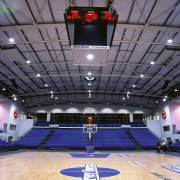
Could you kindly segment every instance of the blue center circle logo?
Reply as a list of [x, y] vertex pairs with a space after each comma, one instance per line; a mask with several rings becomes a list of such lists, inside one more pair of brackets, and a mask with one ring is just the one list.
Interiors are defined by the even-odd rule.
[[119, 171], [115, 169], [99, 167], [98, 168], [96, 164], [86, 164], [85, 167], [81, 167], [71, 168], [65, 169], [60, 171], [60, 174], [67, 176], [73, 177], [82, 178], [82, 180], [87, 179], [97, 179], [97, 180], [101, 178], [115, 176], [121, 173], [119, 172], [121, 171]]

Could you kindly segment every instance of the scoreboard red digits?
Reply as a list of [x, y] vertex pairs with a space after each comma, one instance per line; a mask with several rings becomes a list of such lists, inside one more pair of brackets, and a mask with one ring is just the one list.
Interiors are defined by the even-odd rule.
[[97, 12], [98, 11], [86, 11], [85, 14], [85, 22], [97, 22], [98, 17]]
[[101, 21], [103, 22], [110, 23], [114, 23], [115, 21], [115, 11], [101, 11]]
[[67, 21], [70, 22], [81, 22], [82, 20], [81, 11], [77, 10], [68, 10], [67, 15]]
[[89, 7], [91, 8], [85, 7], [87, 8], [79, 7], [71, 7], [66, 10], [66, 14], [65, 14], [67, 22], [72, 23], [83, 23], [81, 24], [88, 23], [86, 24], [93, 23], [97, 23], [95, 24], [104, 23], [111, 23], [111, 24], [116, 22], [117, 17], [116, 10], [114, 9], [105, 8], [97, 7]]

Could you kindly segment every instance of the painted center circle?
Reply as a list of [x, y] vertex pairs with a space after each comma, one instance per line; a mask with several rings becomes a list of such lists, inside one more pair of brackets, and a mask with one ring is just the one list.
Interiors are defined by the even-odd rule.
[[[60, 171], [59, 173], [66, 176], [81, 178], [84, 176], [85, 167], [77, 167], [75, 168], [71, 168], [65, 169]], [[119, 172], [121, 171], [119, 171], [115, 169], [107, 168], [97, 167], [97, 170], [100, 178], [115, 176], [121, 173]]]

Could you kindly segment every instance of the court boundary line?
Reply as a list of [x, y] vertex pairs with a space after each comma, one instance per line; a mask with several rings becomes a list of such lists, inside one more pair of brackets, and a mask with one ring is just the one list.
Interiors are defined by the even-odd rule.
[[180, 160], [177, 160], [164, 157], [160, 157], [155, 155], [147, 154], [149, 156], [157, 157], [163, 159], [167, 159], [173, 161], [180, 162]]

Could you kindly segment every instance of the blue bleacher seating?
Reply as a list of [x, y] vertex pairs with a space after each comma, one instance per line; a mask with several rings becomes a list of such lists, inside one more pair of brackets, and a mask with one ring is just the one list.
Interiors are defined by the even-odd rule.
[[148, 129], [130, 129], [129, 131], [139, 144], [142, 148], [155, 148], [156, 146], [156, 144], [158, 140], [158, 138], [153, 135]]
[[[88, 134], [84, 133], [83, 134], [82, 125], [81, 128], [33, 128], [29, 133], [16, 143], [19, 147], [24, 147], [37, 148], [52, 130], [55, 131], [51, 138], [48, 141], [45, 146], [47, 148], [56, 148], [79, 149], [84, 149], [87, 145], [88, 138]], [[126, 133], [126, 129], [98, 129], [97, 133], [93, 133], [92, 137], [93, 141], [93, 145], [95, 149], [135, 149], [135, 144], [131, 141]], [[158, 139], [147, 129], [142, 128], [144, 129], [128, 129], [128, 130], [140, 145], [143, 148], [154, 148]]]
[[175, 143], [171, 145], [169, 145], [169, 148], [177, 150], [180, 150], [180, 142], [176, 143]]
[[0, 139], [0, 148], [4, 149], [8, 149], [16, 147], [16, 145], [14, 144], [12, 144], [3, 140]]
[[109, 148], [114, 149], [125, 149], [123, 148], [130, 149], [135, 148], [134, 144], [131, 141], [127, 135], [124, 130], [114, 129], [98, 129], [97, 134], [96, 132], [93, 136], [93, 142], [95, 149], [98, 148], [105, 149]]
[[26, 147], [37, 148], [46, 137], [49, 133], [50, 133], [51, 129], [44, 129], [36, 128], [38, 129], [33, 129], [26, 135], [16, 143], [17, 146], [22, 147]]

